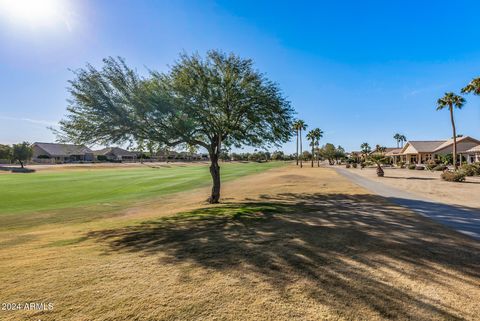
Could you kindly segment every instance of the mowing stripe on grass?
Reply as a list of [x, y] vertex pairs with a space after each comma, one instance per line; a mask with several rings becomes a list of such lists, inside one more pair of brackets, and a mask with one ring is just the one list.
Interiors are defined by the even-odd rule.
[[[211, 185], [211, 180], [208, 165], [199, 165], [179, 166], [173, 165], [168, 168], [163, 167], [157, 168], [143, 168], [93, 169], [56, 172], [39, 172], [31, 174], [9, 174], [0, 176], [0, 215], [19, 213], [38, 212], [55, 209], [70, 208], [129, 200], [135, 200], [156, 197]], [[280, 162], [270, 162], [268, 163], [229, 163], [221, 164], [222, 172], [222, 180], [226, 181], [284, 165]]]

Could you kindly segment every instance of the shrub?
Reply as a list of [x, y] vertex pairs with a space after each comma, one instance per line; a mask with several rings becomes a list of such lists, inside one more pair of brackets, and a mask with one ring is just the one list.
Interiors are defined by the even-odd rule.
[[405, 168], [405, 164], [406, 166], [405, 162], [401, 161], [399, 163], [398, 161], [396, 165], [401, 168]]
[[416, 166], [415, 164], [410, 164], [409, 166], [408, 164], [408, 169], [413, 170], [417, 167]]
[[366, 167], [366, 166], [365, 162], [361, 162], [363, 163], [360, 163], [360, 165], [362, 169]]
[[443, 173], [442, 172], [441, 178], [446, 181], [453, 182], [464, 182], [465, 180], [466, 175], [465, 174], [463, 171], [447, 171]]
[[447, 169], [447, 166], [442, 164], [436, 166], [431, 170], [436, 171], [443, 171]]
[[355, 168], [359, 167], [358, 166], [358, 164], [356, 163], [352, 163], [352, 167]]
[[32, 173], [36, 171], [34, 169], [22, 168], [12, 168], [11, 171], [13, 173]]
[[480, 163], [474, 163], [473, 166], [475, 166], [476, 170], [476, 175], [480, 175]]
[[415, 170], [423, 170], [426, 168], [423, 166], [417, 166], [416, 165]]
[[108, 161], [108, 160], [107, 156], [103, 155], [98, 155], [97, 158], [97, 160], [102, 162], [103, 161]]
[[472, 163], [474, 164], [470, 164], [468, 165], [473, 167], [471, 168], [473, 168], [475, 173], [474, 175], [480, 175], [480, 163]]
[[434, 160], [429, 160], [425, 166], [426, 169], [431, 170], [437, 166], [437, 162]]
[[350, 168], [351, 166], [348, 162], [346, 165], [346, 168]]
[[462, 165], [461, 169], [465, 174], [467, 176], [473, 176], [477, 175], [477, 171], [478, 169], [475, 165], [471, 164], [465, 164], [463, 165]]

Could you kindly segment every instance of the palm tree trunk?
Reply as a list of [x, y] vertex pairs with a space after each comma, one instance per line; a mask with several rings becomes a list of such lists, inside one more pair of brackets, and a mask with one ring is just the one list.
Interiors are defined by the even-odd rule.
[[301, 127], [299, 131], [300, 135], [299, 134], [300, 138], [300, 167], [303, 168], [303, 161], [302, 163], [303, 158], [302, 143], [302, 131]]
[[296, 132], [296, 164], [298, 167], [299, 161], [299, 153], [298, 155], [299, 149], [299, 131], [297, 127]]
[[314, 151], [314, 140], [312, 140], [312, 147], [311, 162], [311, 166], [313, 169], [314, 165], [314, 154], [315, 156]]
[[453, 113], [453, 107], [451, 103], [450, 106], [450, 113], [452, 126], [453, 134], [453, 156], [454, 170], [457, 170], [457, 145], [456, 134], [456, 130]]

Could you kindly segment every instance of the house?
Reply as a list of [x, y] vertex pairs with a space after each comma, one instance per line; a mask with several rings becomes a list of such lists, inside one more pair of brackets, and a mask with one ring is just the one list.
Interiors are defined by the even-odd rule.
[[74, 162], [90, 162], [94, 160], [94, 156], [92, 151], [87, 147], [83, 145], [64, 144], [52, 143], [47, 143], [35, 142], [32, 146], [33, 153], [32, 160], [36, 162], [53, 162], [57, 163]]
[[95, 151], [94, 152], [95, 157], [96, 155], [97, 160], [120, 161], [135, 161], [137, 158], [137, 154], [134, 152], [129, 151], [118, 147], [108, 147], [103, 149]]
[[[467, 136], [457, 137], [457, 154], [459, 155], [459, 159], [462, 160], [462, 158], [468, 158], [469, 153], [468, 151], [473, 148], [479, 145], [480, 141], [471, 137]], [[435, 155], [446, 155], [452, 153], [453, 139], [449, 139], [435, 150]]]
[[478, 145], [474, 147], [468, 150], [467, 150], [466, 154], [468, 155], [467, 158], [467, 162], [469, 163], [473, 163], [480, 162], [480, 145]]
[[401, 161], [402, 161], [401, 153], [402, 149], [403, 148], [387, 148], [387, 150], [385, 152], [385, 156], [391, 158], [393, 162], [393, 164], [395, 164]]
[[[453, 139], [447, 140], [425, 141], [408, 141], [402, 149], [400, 153], [396, 155], [397, 160], [403, 161], [409, 164], [425, 164], [430, 160], [434, 160], [446, 155], [452, 154], [453, 144]], [[475, 152], [470, 152], [471, 149], [479, 145], [480, 145], [480, 141], [469, 136], [457, 137], [457, 153], [460, 160], [462, 156], [464, 157], [471, 154], [475, 155]], [[393, 155], [388, 155], [392, 157]]]
[[433, 154], [436, 149], [440, 146], [446, 142], [443, 139], [442, 141], [438, 140], [439, 141], [408, 141], [403, 148], [399, 154], [401, 161], [405, 162], [409, 164], [421, 164], [425, 163], [434, 158]]

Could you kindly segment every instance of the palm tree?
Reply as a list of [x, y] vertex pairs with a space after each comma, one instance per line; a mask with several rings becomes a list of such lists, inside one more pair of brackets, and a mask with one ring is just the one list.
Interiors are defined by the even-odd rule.
[[404, 142], [407, 142], [407, 140], [406, 136], [402, 134], [399, 138], [401, 143], [401, 148], [403, 148], [404, 144]]
[[314, 156], [315, 150], [314, 152], [316, 141], [316, 135], [315, 130], [311, 130], [307, 133], [306, 137], [309, 141], [310, 139], [310, 145], [312, 150], [311, 159], [311, 166], [313, 169], [314, 165]]
[[[313, 168], [314, 164], [314, 155], [317, 159], [317, 165], [319, 168], [319, 159], [318, 154], [319, 142], [320, 140], [323, 136], [323, 132], [320, 128], [316, 128], [314, 129], [309, 131], [307, 135], [307, 139], [311, 141], [310, 145], [312, 148], [312, 156], [311, 165]], [[317, 149], [317, 153], [315, 152], [315, 148]]]
[[303, 158], [302, 149], [302, 130], [306, 130], [307, 126], [305, 122], [302, 120], [299, 119], [294, 122], [294, 128], [296, 128], [297, 132], [297, 166], [298, 164], [298, 160], [299, 156], [298, 151], [298, 141], [299, 139], [300, 151], [300, 166], [302, 169], [303, 165], [303, 161], [302, 163]]
[[397, 133], [392, 137], [396, 140], [397, 144], [397, 148], [400, 148], [400, 142], [401, 144], [402, 149], [403, 147], [403, 143], [407, 141], [406, 136], [402, 134]]
[[465, 99], [462, 97], [451, 92], [447, 92], [442, 98], [438, 99], [437, 104], [437, 110], [441, 110], [447, 107], [449, 108], [453, 134], [453, 157], [454, 169], [457, 170], [457, 143], [456, 139], [457, 137], [453, 111], [454, 107], [460, 109], [462, 108], [465, 103]]
[[319, 142], [322, 137], [323, 139], [323, 131], [321, 129], [317, 128], [313, 131], [315, 131], [316, 143], [316, 147], [317, 153], [316, 152], [317, 161], [317, 167], [319, 167]]
[[399, 148], [401, 134], [397, 133], [392, 137], [396, 140], [397, 144], [397, 148]]
[[361, 146], [362, 154], [363, 154], [365, 159], [366, 159], [368, 155], [371, 151], [371, 148], [369, 144], [365, 142], [366, 143], [362, 143]]
[[480, 77], [473, 79], [468, 85], [461, 90], [462, 93], [472, 93], [476, 95], [480, 95]]
[[292, 125], [294, 132], [295, 130], [296, 138], [296, 164], [298, 167], [299, 161], [299, 152], [298, 154], [299, 148], [299, 120], [295, 120]]

